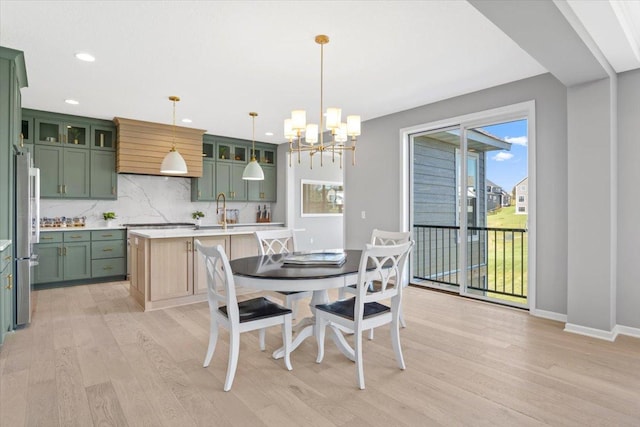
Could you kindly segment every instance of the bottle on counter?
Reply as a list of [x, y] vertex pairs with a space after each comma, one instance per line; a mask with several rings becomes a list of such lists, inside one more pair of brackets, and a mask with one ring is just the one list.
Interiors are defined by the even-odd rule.
[[257, 211], [256, 222], [260, 222], [261, 218], [261, 214], [260, 205], [258, 205]]

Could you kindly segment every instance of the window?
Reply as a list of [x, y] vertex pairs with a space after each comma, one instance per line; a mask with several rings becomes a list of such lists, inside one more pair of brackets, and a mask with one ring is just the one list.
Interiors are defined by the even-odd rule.
[[519, 196], [518, 201], [522, 203], [525, 202], [525, 196], [521, 196], [523, 195]]
[[526, 210], [527, 209], [523, 206], [519, 206], [521, 207], [518, 207], [518, 212], [525, 212]]
[[301, 180], [301, 216], [321, 216], [342, 215], [344, 204], [344, 191], [342, 183], [321, 181]]

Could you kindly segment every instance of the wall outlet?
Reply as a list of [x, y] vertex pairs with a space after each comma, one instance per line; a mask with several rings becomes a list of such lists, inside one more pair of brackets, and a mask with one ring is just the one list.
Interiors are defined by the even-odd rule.
[[363, 211], [361, 211], [361, 217], [362, 219], [366, 219], [366, 213], [363, 209]]

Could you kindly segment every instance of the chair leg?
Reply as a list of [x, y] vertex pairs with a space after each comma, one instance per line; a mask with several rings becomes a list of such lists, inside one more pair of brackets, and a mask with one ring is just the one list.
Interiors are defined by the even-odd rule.
[[224, 391], [230, 391], [234, 378], [237, 367], [239, 352], [240, 337], [240, 333], [236, 331], [230, 331], [230, 335], [229, 358], [227, 372], [224, 388]]
[[259, 343], [261, 351], [265, 351], [266, 346], [265, 343], [265, 333], [266, 329], [264, 328], [260, 329], [259, 330]]
[[402, 328], [407, 328], [406, 323], [404, 319], [403, 313], [402, 309], [399, 314], [399, 316], [400, 324]]
[[316, 324], [315, 328], [317, 345], [318, 345], [318, 352], [316, 360], [316, 363], [321, 363], [323, 359], [324, 355], [324, 351], [325, 329], [328, 322], [324, 319], [316, 317]]
[[215, 315], [212, 315], [212, 318], [210, 322], [210, 332], [208, 348], [204, 363], [203, 362], [203, 367], [208, 367], [210, 363], [216, 347], [218, 335], [218, 330], [219, 328], [216, 320], [215, 319]]
[[282, 326], [282, 330], [284, 349], [284, 357], [285, 365], [288, 370], [292, 370], [292, 367], [290, 359], [291, 348], [292, 334], [292, 326], [290, 317], [286, 317], [284, 322]]
[[365, 389], [365, 385], [363, 368], [362, 347], [363, 343], [362, 338], [362, 333], [363, 331], [356, 329], [354, 336], [354, 351], [355, 355], [356, 369], [358, 385], [360, 389]]
[[400, 341], [399, 326], [398, 317], [394, 316], [393, 320], [390, 326], [392, 346], [394, 351], [398, 366], [402, 371], [406, 368], [402, 352]]

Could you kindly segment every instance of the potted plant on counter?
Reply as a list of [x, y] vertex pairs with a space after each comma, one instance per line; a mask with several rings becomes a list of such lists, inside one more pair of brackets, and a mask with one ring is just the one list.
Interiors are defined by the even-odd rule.
[[198, 228], [201, 224], [202, 218], [206, 215], [202, 212], [200, 211], [196, 211], [192, 213], [192, 217], [195, 221], [197, 227], [198, 225]]
[[115, 212], [104, 212], [103, 215], [103, 217], [106, 222], [107, 227], [112, 227], [113, 225], [113, 223], [116, 218], [116, 216]]

